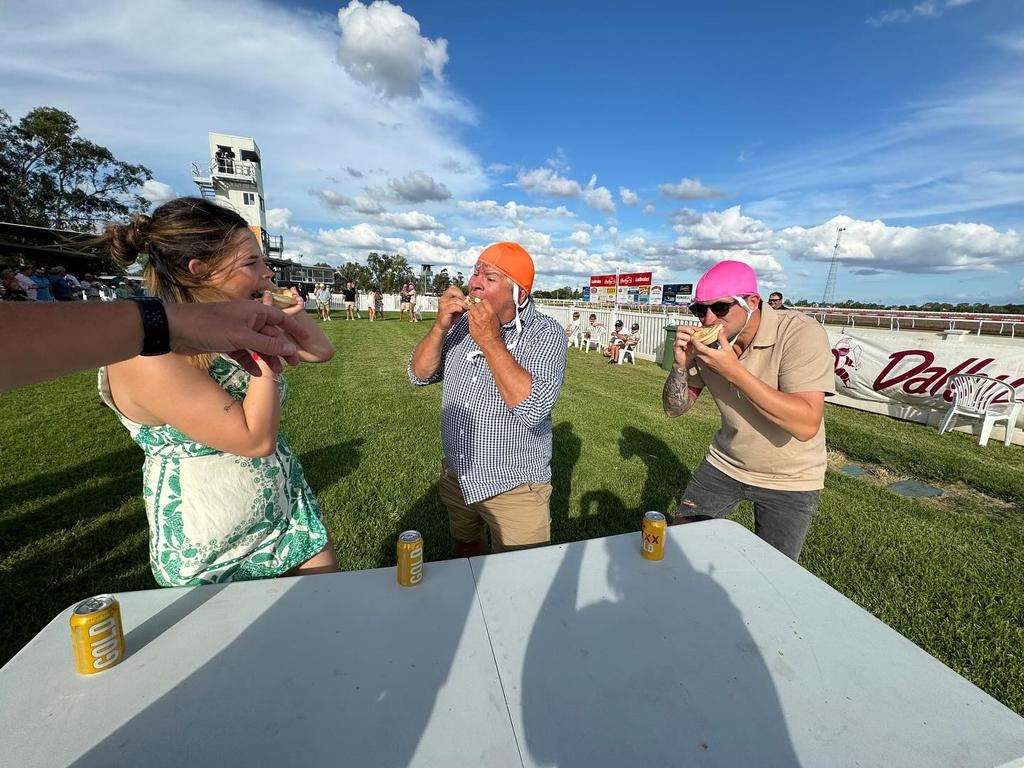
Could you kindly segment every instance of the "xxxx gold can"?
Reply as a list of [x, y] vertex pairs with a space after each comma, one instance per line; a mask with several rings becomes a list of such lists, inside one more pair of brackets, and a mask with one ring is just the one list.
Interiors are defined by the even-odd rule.
[[422, 581], [424, 561], [423, 556], [423, 539], [419, 531], [411, 530], [402, 533], [398, 538], [397, 549], [397, 580], [399, 585], [409, 587], [418, 585]]
[[125, 645], [119, 603], [112, 595], [106, 594], [93, 597], [83, 601], [76, 607], [70, 618], [70, 623], [76, 669], [80, 674], [89, 675], [103, 671], [119, 663], [125, 657]]
[[667, 528], [666, 515], [655, 511], [647, 511], [643, 517], [641, 536], [641, 553], [644, 558], [653, 561], [663, 560], [665, 539]]

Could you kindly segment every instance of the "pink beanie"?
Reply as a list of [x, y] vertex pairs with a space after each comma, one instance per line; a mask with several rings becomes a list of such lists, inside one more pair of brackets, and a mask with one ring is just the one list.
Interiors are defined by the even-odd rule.
[[754, 272], [750, 266], [742, 262], [727, 260], [718, 263], [707, 271], [698, 282], [694, 298], [698, 302], [706, 302], [737, 295], [741, 296], [758, 293], [757, 282]]

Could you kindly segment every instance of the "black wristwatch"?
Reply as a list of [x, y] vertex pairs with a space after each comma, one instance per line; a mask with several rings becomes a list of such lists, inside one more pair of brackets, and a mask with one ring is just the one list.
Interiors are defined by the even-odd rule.
[[134, 297], [129, 299], [137, 304], [141, 317], [144, 337], [142, 350], [140, 354], [144, 356], [153, 356], [166, 354], [170, 352], [169, 327], [165, 310], [163, 304], [159, 299], [151, 297]]

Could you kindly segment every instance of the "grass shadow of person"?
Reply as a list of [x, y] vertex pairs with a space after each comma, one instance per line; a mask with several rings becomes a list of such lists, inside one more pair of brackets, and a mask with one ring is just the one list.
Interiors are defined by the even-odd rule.
[[325, 491], [357, 469], [359, 465], [361, 448], [364, 442], [363, 438], [356, 438], [332, 445], [322, 446], [303, 452], [298, 458], [303, 468], [306, 479], [314, 493]]
[[640, 488], [638, 507], [628, 506], [618, 494], [606, 489], [589, 490], [581, 496], [579, 514], [571, 523], [572, 534], [567, 540], [577, 540], [618, 534], [639, 529], [643, 513], [651, 510], [663, 512], [670, 521], [674, 512], [674, 500], [689, 481], [690, 472], [667, 443], [653, 435], [631, 426], [627, 426], [622, 429], [618, 442], [620, 456], [624, 459], [639, 458], [647, 469]]

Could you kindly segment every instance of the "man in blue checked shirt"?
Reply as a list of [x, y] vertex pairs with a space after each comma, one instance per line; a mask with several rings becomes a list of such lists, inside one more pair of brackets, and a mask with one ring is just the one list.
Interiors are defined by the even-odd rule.
[[413, 351], [407, 374], [414, 385], [423, 386], [443, 381], [440, 423], [444, 455], [438, 493], [448, 512], [455, 555], [466, 557], [487, 553], [487, 532], [494, 552], [548, 544], [550, 540], [552, 425], [551, 415], [563, 383], [567, 349], [563, 330], [554, 319], [538, 312], [530, 297], [535, 272], [532, 258], [519, 244], [505, 242], [491, 245], [481, 253], [469, 282], [469, 298], [453, 285], [440, 298], [437, 318], [426, 336]]

